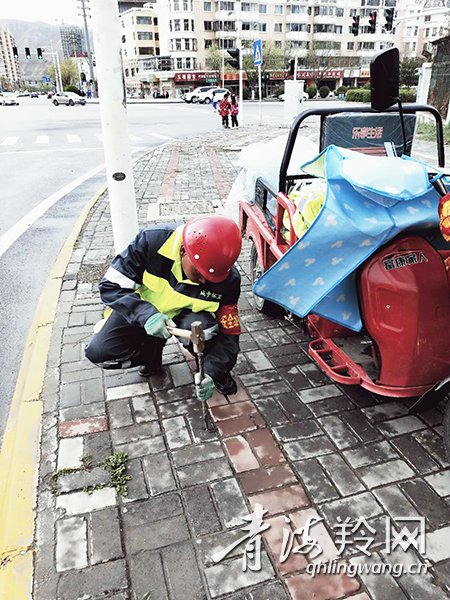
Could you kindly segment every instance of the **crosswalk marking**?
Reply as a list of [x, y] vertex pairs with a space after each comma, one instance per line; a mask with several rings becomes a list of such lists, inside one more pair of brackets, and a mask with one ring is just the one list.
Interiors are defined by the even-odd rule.
[[49, 144], [50, 138], [49, 136], [45, 135], [40, 135], [36, 137], [36, 139], [35, 143], [38, 144]]
[[67, 134], [67, 141], [70, 143], [81, 143], [81, 139], [79, 135], [75, 134]]
[[19, 139], [19, 136], [11, 136], [11, 137], [4, 138], [6, 139], [0, 145], [7, 146], [15, 145]]
[[129, 136], [130, 141], [143, 141], [143, 137], [142, 139], [141, 137], [131, 134]]

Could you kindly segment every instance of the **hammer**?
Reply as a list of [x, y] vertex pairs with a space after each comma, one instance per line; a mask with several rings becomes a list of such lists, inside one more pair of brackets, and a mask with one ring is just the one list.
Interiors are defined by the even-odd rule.
[[[204, 346], [205, 342], [203, 328], [201, 321], [196, 321], [191, 324], [191, 330], [182, 329], [168, 325], [166, 325], [168, 332], [177, 337], [187, 339], [192, 343], [194, 351], [197, 357], [199, 378], [200, 382], [204, 379]], [[216, 429], [209, 412], [206, 401], [201, 403], [202, 405], [202, 415], [206, 430], [209, 432], [215, 432]]]

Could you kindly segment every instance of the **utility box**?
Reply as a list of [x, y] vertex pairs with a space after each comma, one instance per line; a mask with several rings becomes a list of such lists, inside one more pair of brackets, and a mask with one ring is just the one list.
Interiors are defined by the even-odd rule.
[[305, 80], [284, 80], [284, 94], [285, 98], [284, 107], [284, 118], [287, 120], [293, 119], [301, 112], [304, 93]]

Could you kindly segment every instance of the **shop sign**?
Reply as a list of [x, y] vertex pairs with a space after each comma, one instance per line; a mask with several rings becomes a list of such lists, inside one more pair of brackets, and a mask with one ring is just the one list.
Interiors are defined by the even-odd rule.
[[194, 81], [199, 82], [212, 83], [216, 83], [218, 79], [217, 75], [213, 73], [203, 72], [177, 72], [174, 76], [174, 82], [192, 82]]

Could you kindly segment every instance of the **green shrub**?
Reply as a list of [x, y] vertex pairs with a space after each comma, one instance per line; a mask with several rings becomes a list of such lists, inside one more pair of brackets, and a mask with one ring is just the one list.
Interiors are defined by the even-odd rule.
[[400, 98], [402, 102], [415, 102], [416, 100], [416, 90], [411, 89], [406, 87], [402, 88], [401, 87], [399, 91], [400, 93]]
[[319, 94], [321, 98], [326, 98], [328, 97], [330, 92], [330, 88], [329, 87], [325, 85], [326, 86], [321, 86], [319, 89]]
[[[243, 92], [243, 99], [246, 100], [250, 99], [251, 97], [251, 92], [250, 88], [246, 87], [244, 87]], [[255, 98], [257, 94], [258, 93], [255, 93]]]
[[371, 95], [370, 90], [361, 88], [351, 88], [346, 92], [345, 100], [349, 102], [370, 102]]
[[[434, 142], [436, 141], [436, 127], [434, 123], [426, 122], [421, 122], [417, 124], [415, 133], [419, 138]], [[444, 143], [449, 146], [450, 142], [450, 124], [444, 126], [443, 130], [444, 132]]]
[[65, 86], [63, 91], [66, 92], [73, 92], [79, 95], [84, 96], [84, 92], [83, 92], [77, 87], [73, 85], [67, 85], [69, 86]]
[[284, 94], [284, 86], [280, 86], [274, 91], [274, 95], [277, 97], [278, 97], [283, 94]]
[[346, 86], [339, 86], [336, 90], [336, 94], [339, 95], [339, 94], [343, 94], [345, 95], [349, 88]]
[[317, 87], [315, 84], [311, 84], [307, 89], [306, 91], [307, 91], [309, 98], [310, 99], [312, 99], [316, 97], [317, 93]]
[[364, 83], [363, 89], [369, 90], [371, 89], [371, 85], [370, 81], [368, 82], [365, 84]]

